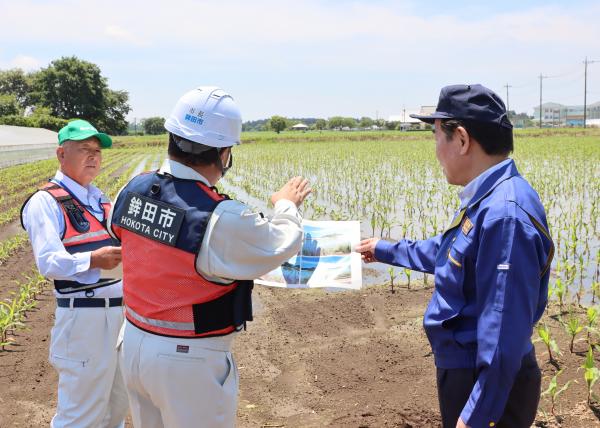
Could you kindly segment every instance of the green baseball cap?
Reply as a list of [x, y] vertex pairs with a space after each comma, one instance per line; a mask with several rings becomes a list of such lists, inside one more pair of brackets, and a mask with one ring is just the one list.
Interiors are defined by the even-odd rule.
[[79, 141], [87, 139], [91, 137], [96, 137], [100, 142], [101, 148], [108, 148], [112, 146], [112, 139], [107, 134], [96, 131], [98, 130], [88, 122], [84, 120], [75, 120], [70, 122], [58, 132], [58, 142], [60, 146], [66, 141], [70, 140], [75, 141]]

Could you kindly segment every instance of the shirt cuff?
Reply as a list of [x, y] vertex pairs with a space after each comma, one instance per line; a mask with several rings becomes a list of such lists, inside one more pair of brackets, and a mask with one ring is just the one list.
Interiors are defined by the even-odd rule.
[[480, 411], [475, 411], [474, 407], [471, 402], [471, 400], [469, 400], [461, 412], [460, 417], [465, 424], [469, 427], [474, 428], [485, 427], [483, 428], [491, 427], [495, 427], [498, 421], [498, 420], [491, 419], [491, 416]]
[[85, 252], [79, 253], [72, 254], [76, 274], [82, 273], [90, 270], [91, 256], [91, 252]]
[[298, 210], [296, 206], [292, 201], [285, 199], [281, 199], [276, 202], [274, 206], [274, 210], [277, 214], [284, 213], [285, 213], [291, 210], [292, 211], [297, 212]]
[[388, 264], [394, 264], [395, 260], [397, 259], [396, 254], [402, 251], [402, 247], [399, 241], [395, 243], [388, 241], [382, 239], [377, 242], [375, 249], [374, 255], [376, 260]]

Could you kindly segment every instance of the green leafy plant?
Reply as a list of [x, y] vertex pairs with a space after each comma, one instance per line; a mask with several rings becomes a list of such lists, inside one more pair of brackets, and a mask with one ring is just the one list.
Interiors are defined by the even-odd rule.
[[411, 281], [411, 270], [407, 268], [404, 268], [404, 273], [407, 279], [407, 287], [410, 291]]
[[587, 400], [588, 406], [591, 406], [591, 399], [594, 398], [594, 400], [598, 401], [598, 397], [594, 394], [592, 390], [595, 384], [600, 378], [600, 371], [595, 365], [594, 357], [592, 348], [590, 347], [587, 352], [585, 361], [581, 367], [584, 371], [584, 378], [586, 383], [587, 389]]
[[598, 318], [599, 312], [597, 307], [593, 306], [588, 308], [586, 312], [587, 320], [587, 325], [585, 326], [587, 333], [587, 342], [589, 347], [593, 346], [592, 345], [591, 340], [591, 334], [597, 334], [598, 330], [597, 331], [596, 325]]
[[551, 336], [550, 330], [548, 328], [545, 324], [539, 324], [537, 327], [537, 331], [539, 338], [537, 341], [541, 340], [547, 348], [549, 356], [549, 362], [553, 364], [558, 364], [557, 360], [554, 357], [555, 354], [560, 355], [561, 353], [555, 340]]
[[571, 313], [568, 318], [566, 322], [561, 322], [570, 339], [569, 349], [572, 354], [573, 352], [573, 348], [575, 339], [578, 333], [579, 333], [584, 329], [584, 325], [580, 322], [579, 318]]
[[556, 404], [560, 395], [566, 391], [573, 382], [577, 384], [577, 380], [570, 380], [566, 382], [563, 386], [559, 388], [557, 379], [559, 375], [564, 371], [560, 369], [556, 374], [550, 381], [547, 389], [543, 393], [542, 391], [542, 396], [549, 396], [551, 401], [551, 414], [556, 418], [557, 416], [555, 410]]
[[389, 267], [388, 269], [388, 273], [390, 278], [390, 285], [391, 293], [395, 293], [394, 286], [394, 282], [396, 278], [396, 274], [394, 269], [393, 267]]

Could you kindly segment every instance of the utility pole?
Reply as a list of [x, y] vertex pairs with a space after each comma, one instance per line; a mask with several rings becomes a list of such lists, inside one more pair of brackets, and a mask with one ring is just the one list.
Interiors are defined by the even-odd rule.
[[586, 128], [587, 110], [587, 70], [588, 64], [592, 64], [600, 61], [592, 61], [587, 59], [587, 56], [584, 61], [584, 114], [583, 125], [584, 129]]
[[507, 84], [503, 86], [506, 88], [506, 104], [507, 116], [510, 121], [510, 117], [509, 98], [509, 88], [513, 87], [507, 83]]
[[544, 78], [548, 78], [548, 76], [544, 76], [544, 75], [540, 73], [539, 77], [540, 81], [540, 95], [539, 114], [539, 128], [542, 128], [542, 82]]

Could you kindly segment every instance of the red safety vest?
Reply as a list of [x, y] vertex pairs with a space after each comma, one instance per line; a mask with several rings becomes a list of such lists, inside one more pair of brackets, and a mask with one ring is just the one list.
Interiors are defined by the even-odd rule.
[[[71, 254], [92, 251], [107, 246], [118, 245], [108, 232], [105, 224], [112, 206], [110, 202], [101, 203], [104, 214], [104, 221], [100, 221], [74, 198], [69, 192], [58, 184], [53, 182], [48, 182], [37, 191], [47, 191], [58, 203], [63, 214], [65, 229], [62, 234], [61, 240], [66, 250]], [[100, 278], [98, 282], [91, 284], [86, 284], [68, 280], [54, 280], [55, 289], [60, 293], [69, 293], [79, 291], [88, 291], [117, 283], [121, 279], [109, 278]], [[21, 210], [21, 224], [23, 228], [23, 209], [33, 194], [23, 204]]]
[[[251, 320], [251, 298], [252, 281], [236, 281], [227, 285], [208, 281], [196, 271], [196, 259], [208, 220], [216, 207], [225, 198], [201, 183], [153, 173], [141, 175], [135, 178], [122, 190], [115, 203], [111, 225], [112, 230], [122, 243], [125, 313], [129, 322], [146, 331], [165, 336], [192, 338], [226, 335], [240, 328], [247, 320]], [[177, 243], [171, 246], [151, 238], [156, 235], [130, 220], [140, 220], [142, 214], [135, 214], [135, 205], [143, 212], [146, 203], [159, 206], [155, 220], [159, 218], [161, 209], [185, 209], [185, 220]], [[132, 197], [136, 198], [132, 209]]]

